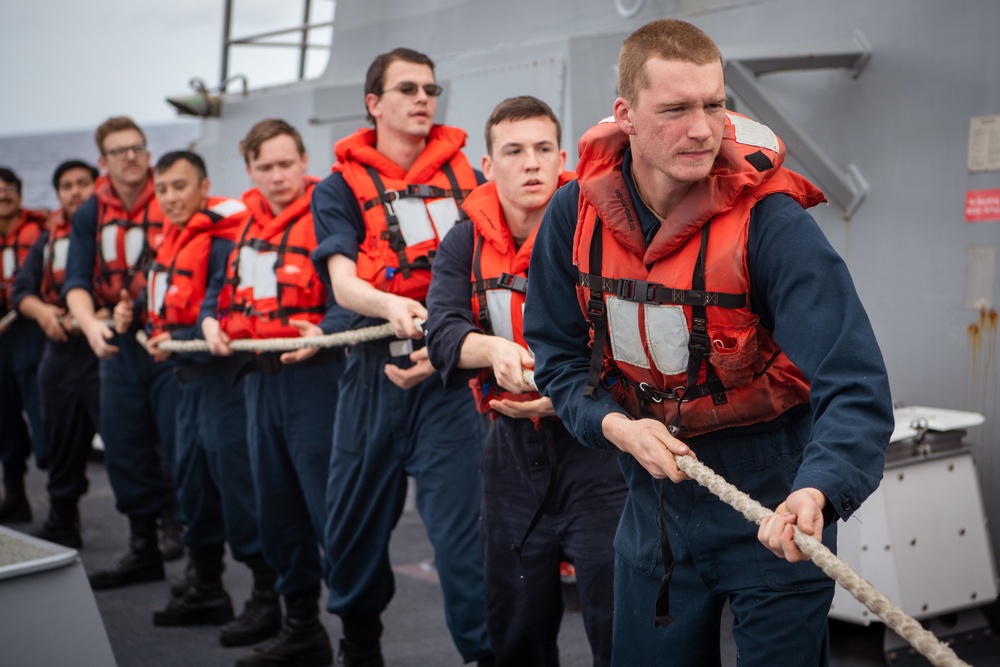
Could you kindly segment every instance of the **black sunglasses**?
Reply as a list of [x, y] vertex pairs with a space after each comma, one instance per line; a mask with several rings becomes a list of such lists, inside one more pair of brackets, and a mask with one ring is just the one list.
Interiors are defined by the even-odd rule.
[[404, 81], [391, 88], [383, 90], [380, 95], [393, 90], [397, 90], [403, 94], [409, 96], [417, 95], [418, 90], [422, 87], [425, 93], [430, 97], [436, 97], [441, 95], [443, 91], [442, 87], [435, 83], [424, 84], [421, 86], [414, 82], [410, 81]]

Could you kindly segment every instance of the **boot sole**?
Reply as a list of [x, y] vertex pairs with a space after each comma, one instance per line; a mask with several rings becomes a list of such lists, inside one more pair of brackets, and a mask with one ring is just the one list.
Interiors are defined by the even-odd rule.
[[320, 655], [315, 653], [302, 655], [289, 656], [287, 660], [271, 660], [267, 658], [251, 655], [237, 660], [234, 667], [273, 667], [276, 665], [294, 665], [294, 667], [327, 667], [333, 665], [333, 655], [331, 649], [331, 653]]
[[228, 633], [219, 635], [219, 644], [224, 647], [233, 647], [246, 646], [260, 643], [277, 635], [280, 631], [281, 626], [278, 624], [272, 630], [238, 635]]
[[176, 627], [221, 625], [227, 623], [233, 619], [233, 614], [231, 610], [219, 610], [219, 611], [208, 613], [194, 614], [184, 617], [180, 617], [167, 614], [160, 612], [154, 612], [153, 617], [153, 625], [159, 627]]
[[101, 573], [97, 573], [89, 579], [92, 590], [105, 590], [122, 587], [134, 584], [157, 581], [161, 581], [165, 579], [165, 572], [162, 567], [156, 570], [141, 571], [124, 575], [119, 578], [104, 580], [100, 578]]

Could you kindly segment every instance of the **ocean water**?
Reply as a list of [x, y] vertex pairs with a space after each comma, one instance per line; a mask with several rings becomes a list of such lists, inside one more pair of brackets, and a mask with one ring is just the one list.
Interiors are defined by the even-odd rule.
[[[51, 182], [52, 175], [57, 165], [66, 159], [81, 159], [97, 166], [98, 152], [93, 140], [93, 129], [63, 132], [0, 137], [0, 165], [13, 169], [23, 181], [23, 203], [27, 208], [57, 208], [58, 204]], [[189, 148], [200, 136], [200, 124], [192, 121], [180, 121], [175, 123], [142, 126], [154, 161], [157, 157], [169, 151]]]

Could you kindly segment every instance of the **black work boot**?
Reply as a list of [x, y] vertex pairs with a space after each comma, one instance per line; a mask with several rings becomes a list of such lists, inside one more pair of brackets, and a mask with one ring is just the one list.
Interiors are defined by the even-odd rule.
[[184, 556], [184, 546], [181, 540], [181, 526], [174, 517], [174, 507], [171, 505], [163, 510], [159, 518], [159, 540], [158, 545], [164, 561], [172, 561], [180, 559]]
[[221, 645], [228, 647], [256, 644], [279, 633], [282, 625], [282, 617], [280, 599], [274, 588], [277, 575], [259, 554], [245, 561], [254, 573], [254, 584], [250, 599], [248, 599], [241, 614], [221, 628], [219, 639]]
[[25, 492], [24, 473], [9, 472], [5, 471], [4, 478], [5, 495], [0, 506], [0, 524], [28, 523], [32, 521], [32, 511]]
[[164, 580], [165, 576], [162, 556], [157, 545], [157, 531], [156, 514], [142, 517], [129, 517], [130, 533], [129, 550], [117, 560], [111, 569], [94, 573], [89, 578], [92, 589], [97, 590], [114, 588], [140, 582]]
[[380, 638], [383, 628], [382, 624], [378, 615], [359, 615], [355, 616], [344, 616], [342, 620], [345, 638], [341, 640], [338, 658], [338, 664], [348, 667], [384, 667], [384, 662], [380, 646]]
[[196, 581], [196, 574], [194, 561], [189, 555], [183, 574], [178, 578], [172, 579], [170, 583], [170, 592], [172, 597], [180, 597], [184, 595], [188, 589], [194, 585]]
[[272, 667], [276, 665], [287, 665], [297, 667], [325, 667], [333, 664], [333, 655], [329, 638], [319, 619], [318, 607], [319, 587], [305, 594], [285, 595], [286, 613], [285, 622], [278, 636], [237, 660], [236, 667]]
[[179, 596], [172, 596], [165, 609], [153, 613], [153, 624], [157, 626], [177, 626], [220, 625], [231, 620], [233, 616], [232, 603], [222, 584], [224, 545], [220, 544], [206, 547], [190, 548], [190, 557], [194, 572], [193, 583]]
[[68, 547], [76, 549], [81, 549], [82, 545], [78, 507], [77, 502], [54, 499], [50, 498], [50, 507], [48, 517], [41, 527], [32, 533], [35, 537]]

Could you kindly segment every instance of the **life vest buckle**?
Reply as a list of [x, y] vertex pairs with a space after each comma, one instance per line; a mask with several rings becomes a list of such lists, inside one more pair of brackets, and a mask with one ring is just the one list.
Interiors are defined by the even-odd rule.
[[424, 184], [408, 184], [405, 191], [405, 196], [410, 197], [417, 197], [425, 199], [439, 197], [440, 193], [437, 188]]
[[661, 391], [644, 381], [636, 385], [636, 392], [641, 398], [647, 402], [660, 403], [665, 399], [674, 400], [681, 400], [682, 387], [678, 387], [671, 391]]
[[589, 299], [587, 303], [587, 312], [588, 318], [592, 323], [604, 322], [605, 315], [605, 311], [603, 298], [599, 297]]
[[497, 286], [503, 288], [518, 292], [525, 293], [527, 288], [527, 280], [521, 277], [503, 271], [497, 280]]
[[648, 402], [661, 403], [663, 399], [652, 386], [645, 382], [641, 382], [636, 386], [636, 391], [644, 400]]
[[620, 279], [617, 286], [616, 295], [621, 298], [631, 301], [644, 303], [654, 301], [657, 284], [640, 280], [624, 279]]

